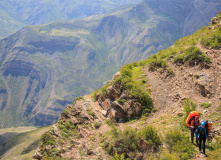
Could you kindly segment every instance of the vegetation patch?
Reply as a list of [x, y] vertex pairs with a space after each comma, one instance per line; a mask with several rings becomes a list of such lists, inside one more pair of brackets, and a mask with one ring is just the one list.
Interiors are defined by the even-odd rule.
[[152, 110], [153, 106], [153, 101], [149, 93], [148, 85], [143, 83], [143, 79], [142, 76], [143, 72], [141, 70], [143, 67], [139, 64], [136, 62], [132, 63], [134, 64], [128, 64], [124, 66], [120, 69], [121, 75], [112, 83], [120, 83], [123, 87], [124, 90], [128, 90], [130, 92], [129, 96], [131, 99], [135, 99], [135, 101], [140, 103], [142, 105], [143, 109], [143, 113], [146, 113], [147, 109], [150, 112]]
[[208, 108], [212, 105], [210, 103], [206, 102], [205, 102], [201, 104], [201, 107], [206, 108]]
[[219, 111], [221, 111], [221, 102], [220, 100], [219, 105], [217, 109]]
[[78, 100], [84, 100], [84, 98], [82, 97], [77, 97], [73, 103], [74, 106], [75, 104]]
[[174, 59], [174, 63], [183, 63], [181, 64], [187, 63], [191, 66], [192, 66], [203, 63], [203, 62], [210, 63], [211, 63], [211, 62], [210, 58], [203, 53], [200, 49], [194, 46], [191, 46], [184, 50], [182, 54], [177, 55]]
[[165, 140], [167, 147], [168, 150], [170, 154], [175, 155], [176, 155], [177, 159], [186, 160], [193, 158], [195, 154], [195, 148], [191, 143], [190, 138], [189, 140], [189, 135], [182, 132], [181, 131], [179, 128], [172, 128], [166, 135]]
[[101, 125], [102, 124], [98, 122], [94, 122], [94, 126], [97, 130]]
[[142, 148], [141, 144], [144, 143], [150, 147], [154, 147], [152, 146], [158, 147], [161, 143], [160, 136], [159, 138], [158, 133], [155, 128], [151, 127], [152, 126], [148, 126], [138, 130], [133, 128], [126, 128], [122, 130], [121, 130], [114, 128], [110, 131], [106, 132], [103, 141], [103, 147], [109, 154], [113, 156], [117, 153], [118, 154], [124, 154], [125, 158], [136, 157], [136, 155], [141, 151], [138, 151]]

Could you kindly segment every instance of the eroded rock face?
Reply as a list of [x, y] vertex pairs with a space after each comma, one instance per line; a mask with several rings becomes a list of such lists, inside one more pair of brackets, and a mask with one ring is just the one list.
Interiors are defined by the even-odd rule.
[[[118, 83], [117, 83], [110, 86], [106, 89], [107, 93], [106, 97], [100, 93], [97, 96], [98, 102], [99, 104], [105, 112], [103, 113], [102, 114], [111, 118], [111, 119], [115, 119], [118, 121], [124, 121], [124, 120], [129, 118], [136, 117], [136, 118], [142, 114], [142, 111], [143, 109], [140, 103], [134, 101], [129, 95], [130, 95], [130, 91], [127, 90], [123, 91], [122, 86]], [[114, 77], [111, 79], [114, 79], [115, 75]]]
[[117, 88], [116, 90], [113, 86], [109, 86], [106, 90], [107, 94], [108, 97], [112, 100], [118, 99], [120, 94], [117, 90]]

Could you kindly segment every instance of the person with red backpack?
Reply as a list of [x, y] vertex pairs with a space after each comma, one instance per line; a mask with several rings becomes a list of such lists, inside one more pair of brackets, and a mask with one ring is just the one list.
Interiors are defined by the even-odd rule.
[[198, 141], [197, 132], [196, 131], [199, 125], [200, 125], [199, 116], [196, 116], [192, 117], [190, 124], [191, 123], [190, 125], [191, 133], [191, 140], [193, 144], [194, 142], [193, 143], [194, 138], [194, 134], [196, 134], [196, 145], [198, 145]]
[[207, 127], [206, 126], [206, 122], [204, 121], [199, 122], [202, 124], [197, 128], [197, 136], [199, 139], [199, 152], [202, 153], [201, 150], [201, 146], [203, 140], [203, 153], [206, 158], [207, 155], [205, 153], [205, 146], [206, 140], [209, 136], [209, 132]]

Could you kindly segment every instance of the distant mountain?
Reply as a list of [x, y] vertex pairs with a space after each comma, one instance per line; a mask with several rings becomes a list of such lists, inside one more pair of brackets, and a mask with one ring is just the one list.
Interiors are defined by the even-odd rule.
[[27, 25], [44, 24], [49, 23], [56, 20], [68, 20], [79, 19], [87, 17], [93, 15], [105, 13], [116, 7], [126, 4], [136, 4], [142, 0], [123, 0], [119, 1], [115, 0], [74, 0], [76, 1], [70, 0], [66, 0], [62, 1], [58, 0], [43, 0], [45, 1], [39, 0], [1, 0], [0, 5], [0, 34], [0, 39], [8, 36], [14, 33], [23, 27]]
[[123, 6], [106, 14], [97, 16], [93, 16], [83, 20], [77, 20], [70, 22], [58, 21], [45, 25], [28, 26], [16, 33], [0, 41], [0, 117], [1, 127], [17, 126], [24, 125], [40, 125], [49, 124], [58, 119], [60, 113], [68, 103], [72, 103], [76, 97], [92, 92], [96, 88], [100, 87], [124, 64], [144, 59], [155, 53], [169, 46], [179, 38], [188, 34], [204, 25], [208, 24], [211, 18], [207, 18], [207, 15], [216, 15], [221, 6], [221, 2], [217, 1], [198, 1], [191, 0], [180, 1], [170, 0], [166, 3], [162, 0], [155, 1], [149, 0], [134, 6]]

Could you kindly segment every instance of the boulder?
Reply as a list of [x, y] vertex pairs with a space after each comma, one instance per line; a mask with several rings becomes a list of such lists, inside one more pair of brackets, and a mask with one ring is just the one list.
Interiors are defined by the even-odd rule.
[[106, 110], [102, 110], [101, 113], [102, 115], [106, 117], [107, 115], [107, 111]]
[[123, 108], [126, 113], [128, 118], [130, 118], [134, 116], [139, 116], [142, 112], [142, 107], [140, 103], [134, 103], [134, 101], [132, 100], [130, 100], [126, 102], [123, 106]]
[[116, 111], [114, 109], [110, 109], [108, 113], [109, 113], [111, 121], [112, 120], [116, 118]]
[[53, 135], [58, 136], [59, 136], [59, 130], [57, 126], [55, 125], [53, 125], [53, 131], [54, 129], [53, 134]]
[[215, 24], [219, 22], [216, 17], [213, 17], [211, 20], [212, 24]]
[[119, 77], [121, 73], [119, 72], [121, 71], [117, 72], [112, 78], [112, 81]]
[[113, 86], [110, 86], [106, 89], [107, 95], [110, 99], [114, 101], [114, 100], [118, 99], [120, 94]]
[[111, 107], [111, 103], [109, 99], [105, 99], [104, 101], [98, 100], [99, 105], [105, 110], [108, 111]]
[[125, 91], [121, 94], [120, 99], [123, 99], [128, 100], [129, 98], [130, 92], [129, 91]]
[[40, 152], [38, 151], [37, 150], [33, 156], [33, 159], [37, 160], [41, 160], [42, 158], [42, 156]]
[[116, 115], [118, 119], [123, 119], [127, 117], [127, 114], [121, 105], [116, 101], [114, 101], [111, 106], [116, 112]]

